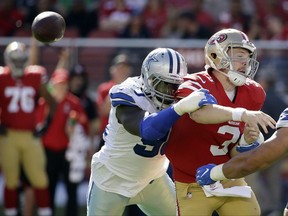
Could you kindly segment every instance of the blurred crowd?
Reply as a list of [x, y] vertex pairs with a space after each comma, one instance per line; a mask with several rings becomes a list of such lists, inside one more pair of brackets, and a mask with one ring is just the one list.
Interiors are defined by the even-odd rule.
[[[92, 38], [103, 37], [126, 38], [167, 38], [190, 39], [207, 39], [215, 32], [223, 28], [235, 28], [245, 32], [251, 40], [288, 40], [288, 0], [157, 0], [0, 0], [0, 37], [31, 36], [31, 25], [35, 17], [40, 13], [48, 10], [60, 13], [65, 19], [67, 26], [65, 36], [70, 37]], [[111, 103], [107, 95], [109, 90], [112, 86], [121, 82], [134, 72], [133, 57], [117, 50], [118, 55], [114, 55], [109, 62], [107, 80], [100, 85], [95, 92], [96, 98], [91, 98], [87, 91], [91, 76], [90, 69], [84, 60], [80, 60], [74, 65], [67, 65], [73, 53], [62, 52], [60, 56], [64, 63], [61, 67], [66, 69], [66, 74], [60, 82], [65, 84], [63, 94], [69, 92], [78, 97], [88, 118], [89, 128], [87, 135], [90, 145], [85, 151], [85, 166], [82, 171], [83, 175], [75, 187], [66, 178], [67, 189], [70, 197], [74, 198], [68, 206], [75, 206], [76, 189], [79, 182], [87, 181], [90, 173], [90, 161], [94, 152], [99, 150], [103, 143], [101, 136], [107, 123]], [[288, 187], [288, 163], [285, 158], [269, 171], [257, 173], [250, 181], [254, 187], [261, 187], [257, 193], [263, 209], [263, 215], [268, 215], [272, 212], [278, 212], [286, 202]], [[276, 103], [280, 108], [280, 102], [275, 101], [275, 95], [279, 95], [276, 84], [282, 79], [285, 85], [286, 77], [286, 57], [276, 56], [273, 60], [270, 56], [262, 59], [264, 67], [275, 66], [266, 70], [261, 68], [256, 78], [263, 86], [267, 92], [267, 112], [277, 119], [280, 111], [275, 108]], [[64, 151], [50, 153], [46, 148], [49, 159], [48, 163], [60, 170], [48, 172], [49, 181], [54, 183], [53, 188], [49, 188], [54, 197], [56, 184], [59, 180], [58, 175], [66, 168], [54, 165], [61, 163], [53, 157], [57, 154], [62, 161], [67, 162], [67, 158], [64, 154], [68, 148], [68, 142], [66, 139]], [[74, 124], [71, 116], [67, 115], [64, 122], [70, 126]], [[127, 215], [136, 215], [132, 208], [127, 210]], [[272, 192], [262, 189], [273, 188]], [[65, 130], [58, 133], [66, 134]], [[91, 61], [96, 61], [94, 55]], [[139, 51], [135, 54], [139, 56]]]
[[27, 36], [30, 34], [31, 24], [36, 15], [41, 12], [49, 10], [58, 12], [65, 18], [67, 26], [66, 35], [73, 37], [109, 37], [132, 38], [184, 38], [207, 39], [214, 32], [225, 27], [232, 27], [246, 32], [251, 40], [286, 40], [288, 37], [288, 0], [235, 0], [233, 1], [225, 0], [115, 0], [18, 0], [0, 0], [0, 36]]

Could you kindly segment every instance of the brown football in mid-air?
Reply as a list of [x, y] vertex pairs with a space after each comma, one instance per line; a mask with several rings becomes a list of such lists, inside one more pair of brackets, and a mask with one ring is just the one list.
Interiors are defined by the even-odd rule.
[[65, 30], [66, 26], [64, 18], [59, 14], [55, 12], [51, 11], [46, 11], [37, 15], [34, 20], [32, 24], [32, 35], [39, 41], [46, 44], [58, 41], [63, 37]]

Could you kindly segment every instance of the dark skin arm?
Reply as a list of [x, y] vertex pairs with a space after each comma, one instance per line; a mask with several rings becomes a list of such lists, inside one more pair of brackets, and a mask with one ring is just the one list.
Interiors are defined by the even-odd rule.
[[118, 106], [116, 110], [116, 116], [118, 120], [128, 132], [132, 134], [140, 137], [140, 127], [139, 129], [140, 123], [144, 117], [145, 113], [145, 111], [137, 107], [123, 106]]
[[231, 179], [240, 178], [248, 175], [258, 170], [266, 168], [270, 166], [275, 162], [280, 159], [288, 153], [288, 128], [280, 128], [267, 140], [259, 147], [244, 153], [239, 154], [228, 161], [224, 164], [223, 168], [223, 172], [226, 178]]

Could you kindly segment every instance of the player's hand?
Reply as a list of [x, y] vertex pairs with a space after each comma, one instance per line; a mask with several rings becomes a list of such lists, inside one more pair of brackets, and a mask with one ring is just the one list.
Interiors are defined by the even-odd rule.
[[252, 126], [248, 124], [245, 124], [245, 125], [242, 137], [240, 138], [243, 140], [243, 144], [249, 144], [255, 142], [258, 138], [261, 132], [260, 131], [258, 127]]
[[264, 137], [257, 127], [256, 128], [247, 124], [246, 124], [244, 129], [244, 133], [242, 134], [238, 144], [237, 143], [236, 150], [241, 153], [252, 150], [252, 149], [256, 148], [261, 145], [264, 141]]
[[0, 135], [7, 135], [7, 128], [4, 126], [0, 124]]
[[37, 124], [33, 132], [34, 137], [37, 137], [38, 138], [43, 136], [47, 130], [51, 122], [51, 118], [49, 115], [46, 120], [44, 122], [40, 123]]
[[247, 124], [251, 127], [257, 128], [261, 127], [265, 133], [268, 133], [268, 131], [267, 127], [269, 127], [273, 129], [275, 129], [276, 122], [272, 117], [265, 113], [261, 111], [255, 111], [245, 110], [242, 115], [241, 120]]
[[33, 132], [33, 136], [38, 138], [43, 136], [47, 130], [48, 126], [46, 123], [41, 123], [43, 124], [38, 124], [34, 130]]
[[217, 100], [215, 99], [213, 95], [210, 94], [208, 90], [204, 89], [200, 89], [200, 90], [192, 92], [191, 94], [177, 102], [178, 103], [174, 104], [174, 109], [177, 114], [181, 116], [182, 115], [186, 113], [194, 112], [195, 111], [201, 107], [205, 105], [212, 104], [217, 104]]
[[212, 168], [216, 166], [215, 164], [209, 164], [202, 166], [197, 169], [196, 172], [196, 179], [197, 183], [201, 186], [205, 185], [209, 185], [215, 183], [215, 181], [211, 179], [210, 175]]

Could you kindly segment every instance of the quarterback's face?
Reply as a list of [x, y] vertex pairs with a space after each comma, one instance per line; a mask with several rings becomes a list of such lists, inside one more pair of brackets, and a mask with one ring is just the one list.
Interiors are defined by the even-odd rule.
[[228, 50], [228, 54], [231, 60], [231, 64], [232, 70], [237, 71], [243, 73], [245, 73], [246, 70], [249, 65], [250, 55], [249, 51], [245, 49], [241, 48], [233, 48]]

